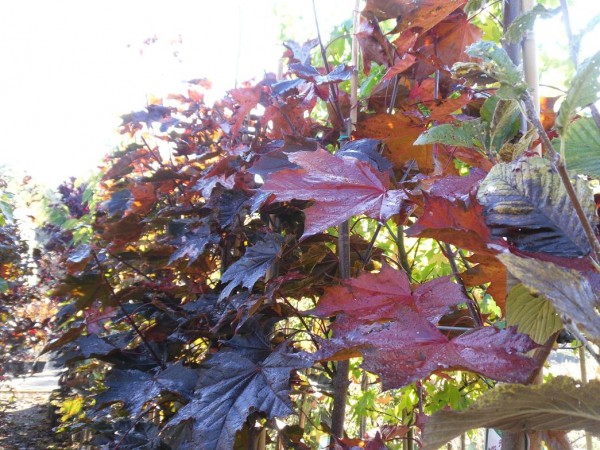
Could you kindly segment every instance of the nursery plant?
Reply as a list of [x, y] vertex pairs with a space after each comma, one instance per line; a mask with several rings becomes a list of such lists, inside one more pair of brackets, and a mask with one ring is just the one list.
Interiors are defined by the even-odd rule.
[[[557, 110], [538, 111], [522, 72], [494, 37], [502, 7], [498, 2], [455, 0], [404, 1], [368, 0], [351, 25], [340, 27], [328, 41], [318, 34], [309, 42], [286, 41], [283, 72], [239, 85], [211, 106], [203, 100], [210, 83], [204, 79], [189, 80], [187, 91], [168, 96], [122, 118], [123, 147], [108, 157], [95, 193], [86, 191], [84, 220], [68, 223], [74, 239], [63, 254], [64, 277], [52, 294], [64, 302], [58, 317], [60, 333], [48, 346], [68, 368], [60, 429], [81, 433], [81, 442], [100, 448], [194, 449], [267, 448], [436, 448], [472, 428], [487, 427], [513, 432], [538, 432], [552, 449], [565, 442], [565, 430], [580, 429], [597, 434], [600, 429], [600, 385], [561, 378], [533, 384], [563, 327], [597, 359], [594, 344], [600, 343], [600, 251], [597, 208], [594, 198], [600, 176], [600, 117], [594, 106], [599, 90], [600, 52], [581, 62]], [[536, 16], [567, 13], [565, 4], [553, 11], [539, 4], [504, 30], [515, 43], [531, 28]]]

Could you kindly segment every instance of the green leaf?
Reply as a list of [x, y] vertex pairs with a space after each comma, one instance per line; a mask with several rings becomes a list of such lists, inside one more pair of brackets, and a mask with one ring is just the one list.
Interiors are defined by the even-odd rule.
[[584, 273], [554, 264], [550, 262], [531, 258], [522, 257], [506, 252], [497, 256], [506, 267], [510, 273], [520, 280], [523, 285], [537, 293], [541, 294], [550, 300], [558, 313], [586, 329], [588, 339], [597, 343], [600, 342], [600, 316], [595, 310], [600, 304], [600, 300]]
[[4, 226], [8, 223], [11, 223], [13, 220], [13, 207], [10, 202], [0, 198], [0, 226]]
[[537, 138], [537, 134], [534, 128], [530, 128], [525, 135], [520, 137], [517, 143], [507, 142], [502, 147], [499, 152], [500, 159], [503, 161], [508, 162], [515, 160], [521, 156], [531, 145], [532, 142]]
[[577, 109], [583, 107], [590, 105], [598, 100], [600, 91], [600, 51], [581, 64], [575, 75], [567, 94], [560, 107], [555, 125], [561, 135], [564, 135]]
[[[590, 245], [587, 237], [559, 176], [549, 161], [536, 157], [494, 166], [480, 186], [477, 197], [484, 209], [486, 223], [492, 230], [493, 236], [506, 238], [509, 243], [524, 251], [543, 252], [559, 256], [586, 256], [590, 251]], [[591, 193], [587, 185], [583, 180], [576, 180], [574, 187], [580, 202], [591, 224], [595, 223], [595, 207]]]
[[4, 293], [8, 291], [9, 287], [7, 280], [3, 279], [5, 278], [0, 277], [0, 293]]
[[565, 156], [568, 169], [580, 174], [589, 175], [596, 178], [600, 178], [600, 130], [593, 119], [585, 117], [575, 121], [567, 128], [567, 132], [564, 136]]
[[496, 96], [492, 96], [485, 101], [480, 112], [481, 118], [489, 125], [488, 135], [486, 141], [486, 148], [498, 153], [505, 143], [512, 139], [516, 135], [519, 130], [520, 108], [518, 103], [514, 100], [503, 100]]
[[523, 80], [523, 76], [521, 71], [512, 61], [504, 49], [492, 42], [486, 41], [478, 41], [467, 48], [466, 53], [471, 57], [483, 60], [484, 64], [478, 67], [492, 80], [499, 82], [501, 86], [496, 93], [501, 99], [518, 99], [527, 91], [527, 85]]
[[525, 32], [533, 28], [535, 21], [538, 17], [545, 19], [551, 18], [559, 12], [561, 8], [556, 8], [552, 10], [548, 10], [542, 4], [537, 4], [534, 8], [517, 17], [510, 25], [507, 30], [505, 36], [506, 41], [510, 43], [517, 43], [521, 41]]
[[584, 385], [567, 377], [558, 377], [545, 384], [524, 386], [513, 384], [500, 385], [485, 393], [472, 405], [464, 411], [454, 411], [442, 410], [435, 413], [428, 419], [424, 432], [423, 450], [435, 450], [462, 433], [475, 428], [494, 428], [510, 432], [537, 430], [577, 430], [582, 429], [594, 435], [600, 435], [600, 381], [594, 380]]
[[562, 329], [563, 325], [561, 320], [555, 309], [550, 301], [544, 297], [532, 294], [523, 284], [519, 283], [512, 288], [509, 293], [506, 300], [506, 318], [508, 326], [517, 326], [518, 332], [527, 334], [536, 342], [543, 345], [551, 335]]
[[469, 0], [465, 6], [464, 11], [469, 15], [481, 9], [485, 3], [488, 3], [484, 0]]
[[59, 411], [61, 415], [61, 422], [65, 422], [71, 418], [78, 416], [83, 410], [84, 402], [84, 398], [78, 395], [71, 398], [67, 398], [61, 402], [61, 406]]
[[481, 147], [485, 137], [484, 129], [483, 125], [479, 119], [462, 122], [456, 125], [450, 124], [444, 124], [435, 126], [424, 132], [420, 135], [413, 145], [421, 145], [438, 143], [451, 146], [455, 146], [469, 148]]

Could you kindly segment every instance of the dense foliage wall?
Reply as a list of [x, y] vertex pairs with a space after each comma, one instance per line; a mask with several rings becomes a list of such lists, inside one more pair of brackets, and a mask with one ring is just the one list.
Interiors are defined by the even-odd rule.
[[[88, 209], [70, 227], [78, 233], [76, 247], [64, 255], [65, 277], [53, 294], [66, 302], [59, 315], [61, 335], [48, 345], [72, 371], [71, 390], [62, 407], [65, 428], [86, 430], [91, 444], [113, 448], [191, 448], [224, 449], [270, 441], [279, 448], [315, 448], [327, 439], [332, 420], [330, 406], [340, 394], [337, 361], [351, 360], [349, 380], [341, 386], [351, 391], [345, 429], [349, 435], [371, 431], [366, 448], [397, 448], [406, 437], [433, 448], [469, 428], [468, 421], [439, 432], [437, 410], [465, 408], [484, 393], [488, 403], [496, 399], [496, 381], [527, 384], [536, 376], [559, 330], [566, 324], [580, 339], [599, 340], [597, 215], [588, 179], [569, 174], [533, 109], [521, 74], [497, 44], [480, 40], [482, 33], [464, 10], [465, 1], [434, 1], [421, 4], [369, 0], [355, 29], [362, 53], [358, 115], [348, 134], [353, 67], [318, 54], [319, 41], [286, 42], [286, 67], [281, 78], [268, 73], [262, 81], [241, 85], [211, 107], [204, 102], [205, 80], [192, 80], [187, 90], [123, 117], [124, 147], [107, 159], [97, 196], [84, 199]], [[578, 145], [579, 128], [598, 127], [592, 119], [575, 113], [590, 103], [589, 82], [598, 71], [598, 53], [578, 74], [558, 114], [556, 143], [571, 150]], [[546, 384], [544, 396], [557, 398], [572, 385], [561, 379], [561, 384]], [[477, 402], [479, 426], [492, 426], [496, 417], [483, 406]], [[521, 128], [522, 113], [536, 128], [532, 132]], [[338, 448], [351, 448], [357, 441], [338, 439]], [[543, 155], [534, 150], [542, 140]], [[349, 46], [350, 37], [338, 37]]]

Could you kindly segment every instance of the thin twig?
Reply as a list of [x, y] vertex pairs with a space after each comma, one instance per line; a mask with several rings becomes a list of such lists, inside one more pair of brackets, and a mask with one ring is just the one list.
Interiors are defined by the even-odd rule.
[[107, 252], [108, 255], [127, 267], [128, 267], [136, 273], [153, 283], [155, 283], [155, 281], [146, 274], [139, 269], [123, 260], [123, 259], [109, 252]]
[[600, 356], [584, 335], [580, 331], [575, 323], [567, 317], [563, 316], [562, 320], [569, 332], [574, 336], [582, 343], [585, 348], [596, 361], [600, 365]]
[[109, 290], [112, 298], [116, 301], [129, 324], [140, 338], [152, 357], [159, 366], [164, 370], [166, 367], [161, 359], [152, 348], [144, 335], [133, 319], [125, 309], [122, 302], [116, 294], [113, 287], [107, 278], [100, 261], [95, 251], [92, 250], [93, 257], [100, 271], [103, 280]]
[[[315, 0], [312, 0], [312, 4], [314, 17], [318, 40], [325, 69], [326, 69], [327, 73], [330, 73], [330, 67], [327, 59], [326, 50], [322, 40], [321, 36], [316, 7]], [[337, 117], [342, 127], [345, 122], [338, 99], [337, 90], [336, 86], [332, 83], [330, 93], [330, 102], [334, 108]]]
[[446, 243], [442, 245], [438, 243], [442, 251], [447, 258], [450, 264], [454, 278], [460, 286], [463, 293], [468, 299], [467, 306], [471, 315], [475, 322], [479, 327], [483, 326], [483, 321], [477, 305], [475, 301], [469, 296], [464, 282], [460, 276], [457, 264], [456, 265], [455, 255], [451, 248], [450, 244]]
[[381, 223], [377, 223], [377, 227], [371, 240], [369, 243], [367, 250], [363, 258], [363, 269], [369, 261], [371, 257], [372, 250], [375, 242], [382, 227]]

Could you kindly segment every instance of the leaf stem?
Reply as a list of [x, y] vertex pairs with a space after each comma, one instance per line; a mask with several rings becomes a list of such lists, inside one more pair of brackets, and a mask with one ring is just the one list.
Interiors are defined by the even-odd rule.
[[402, 267], [407, 275], [408, 275], [409, 279], [412, 279], [412, 266], [409, 264], [407, 252], [405, 247], [404, 234], [404, 225], [397, 225], [397, 238], [396, 242], [398, 253], [398, 258], [400, 262]]

